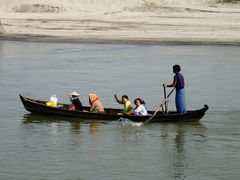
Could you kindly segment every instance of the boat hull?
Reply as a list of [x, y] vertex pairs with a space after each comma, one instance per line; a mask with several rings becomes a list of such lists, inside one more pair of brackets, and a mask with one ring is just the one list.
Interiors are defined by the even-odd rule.
[[[49, 115], [55, 115], [73, 117], [78, 117], [82, 119], [88, 119], [107, 120], [117, 120], [121, 118], [127, 118], [135, 122], [144, 122], [150, 118], [152, 113], [153, 115], [155, 111], [148, 111], [149, 115], [145, 116], [139, 116], [125, 115], [121, 114], [121, 109], [104, 108], [106, 113], [97, 113], [89, 112], [90, 107], [84, 107], [84, 111], [75, 111], [69, 110], [69, 105], [65, 104], [59, 103], [57, 107], [51, 107], [46, 105], [46, 101], [43, 101], [30, 98], [20, 95], [20, 98], [26, 110], [33, 113], [39, 113]], [[201, 109], [192, 111], [187, 111], [187, 113], [185, 114], [178, 114], [175, 112], [170, 112], [167, 114], [163, 114], [162, 112], [158, 112], [152, 119], [151, 122], [191, 122], [198, 121], [204, 116], [206, 111], [208, 110], [208, 105], [203, 105], [205, 106]]]

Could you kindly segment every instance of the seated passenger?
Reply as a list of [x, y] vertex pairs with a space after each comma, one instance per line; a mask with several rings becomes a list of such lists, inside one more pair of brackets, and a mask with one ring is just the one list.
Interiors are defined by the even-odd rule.
[[145, 103], [142, 99], [138, 98], [134, 100], [134, 103], [136, 106], [134, 110], [128, 113], [130, 115], [144, 116], [148, 114], [145, 106]]
[[72, 92], [68, 94], [68, 95], [70, 99], [71, 104], [70, 105], [70, 110], [72, 110], [83, 111], [83, 107], [81, 101], [79, 99], [80, 94], [79, 94], [76, 92]]
[[118, 99], [116, 93], [114, 96], [116, 100], [119, 104], [123, 104], [124, 106], [123, 113], [126, 114], [131, 111], [133, 110], [133, 109], [132, 105], [127, 95], [123, 95], [121, 100]]
[[95, 94], [89, 94], [89, 104], [91, 105], [90, 110], [90, 112], [105, 112], [104, 109], [104, 108], [97, 95]]

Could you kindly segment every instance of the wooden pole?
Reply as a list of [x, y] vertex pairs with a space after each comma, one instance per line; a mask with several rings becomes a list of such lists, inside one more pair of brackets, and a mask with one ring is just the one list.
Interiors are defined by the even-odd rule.
[[[164, 99], [168, 98], [167, 97], [166, 92], [166, 87], [164, 85]], [[167, 113], [167, 100], [164, 104], [165, 110], [166, 115]]]
[[151, 121], [155, 116], [160, 109], [162, 106], [163, 108], [164, 102], [165, 104], [166, 100], [167, 102], [170, 96], [173, 92], [175, 88], [175, 86], [167, 96], [166, 99], [165, 98], [156, 110], [154, 114], [148, 119], [143, 123], [145, 125]]

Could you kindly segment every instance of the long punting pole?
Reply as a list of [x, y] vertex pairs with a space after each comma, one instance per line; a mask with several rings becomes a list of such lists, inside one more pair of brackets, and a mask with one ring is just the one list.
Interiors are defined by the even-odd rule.
[[[164, 99], [168, 98], [167, 97], [166, 92], [166, 87], [164, 85]], [[167, 101], [164, 103], [165, 107], [165, 112], [167, 115]]]
[[170, 96], [173, 92], [175, 88], [175, 86], [167, 96], [166, 99], [165, 98], [156, 110], [154, 114], [148, 119], [143, 123], [145, 125], [150, 122], [153, 118], [154, 116], [155, 118], [155, 116], [160, 109], [162, 106], [163, 108], [164, 102], [165, 104], [166, 100], [167, 102]]

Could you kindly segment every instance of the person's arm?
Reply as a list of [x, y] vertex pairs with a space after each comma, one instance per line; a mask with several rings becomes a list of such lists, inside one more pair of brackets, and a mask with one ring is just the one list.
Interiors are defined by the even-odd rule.
[[135, 112], [139, 113], [142, 109], [142, 106], [138, 106], [140, 107], [136, 107], [134, 110], [133, 108], [126, 113], [126, 114], [130, 115], [134, 113]]
[[120, 104], [125, 104], [123, 102], [118, 99], [116, 93], [114, 96], [116, 101]]
[[68, 95], [70, 101], [71, 103], [73, 99], [72, 96]]
[[130, 115], [134, 112], [134, 111], [135, 110], [131, 110], [125, 114]]
[[94, 112], [96, 107], [96, 105], [92, 105], [90, 108], [90, 112]]
[[175, 79], [172, 84], [167, 85], [167, 83], [165, 83], [164, 82], [163, 87], [176, 87], [177, 83], [177, 81]]

